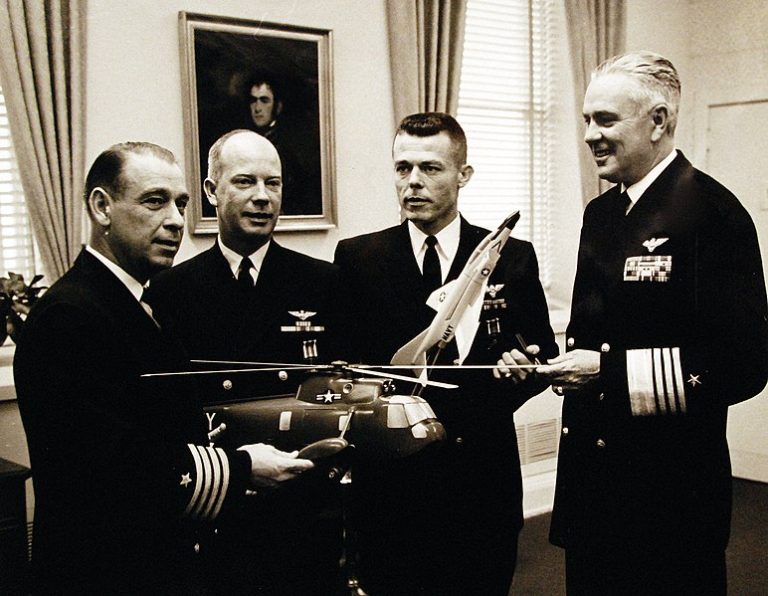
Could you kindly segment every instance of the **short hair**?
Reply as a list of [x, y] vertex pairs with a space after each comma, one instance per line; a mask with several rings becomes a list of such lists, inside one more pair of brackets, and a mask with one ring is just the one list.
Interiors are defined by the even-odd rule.
[[396, 130], [395, 137], [402, 133], [414, 136], [425, 137], [436, 135], [445, 131], [454, 145], [454, 153], [461, 166], [467, 162], [467, 140], [463, 129], [456, 119], [448, 114], [440, 112], [413, 113], [403, 119]]
[[651, 103], [661, 100], [669, 106], [670, 132], [674, 132], [677, 122], [681, 92], [681, 84], [678, 73], [671, 61], [656, 53], [642, 50], [618, 55], [605, 61], [594, 70], [592, 75], [592, 79], [609, 74], [623, 74], [633, 78], [640, 83], [642, 97]]
[[96, 158], [88, 171], [85, 182], [84, 199], [86, 204], [90, 195], [95, 188], [100, 187], [107, 191], [110, 195], [116, 196], [124, 192], [125, 184], [123, 176], [124, 165], [129, 154], [142, 155], [151, 155], [172, 164], [177, 164], [174, 154], [168, 149], [149, 142], [130, 141], [112, 145]]
[[218, 178], [221, 174], [221, 154], [224, 145], [229, 138], [241, 133], [248, 133], [259, 134], [247, 129], [241, 129], [243, 128], [230, 131], [218, 138], [211, 147], [208, 153], [208, 166], [207, 177], [211, 179], [215, 182], [218, 182]]
[[255, 86], [259, 86], [264, 84], [269, 86], [272, 92], [274, 103], [282, 102], [282, 95], [279, 83], [277, 81], [277, 77], [265, 71], [254, 71], [248, 80], [245, 90], [246, 97], [250, 100], [250, 95], [251, 89]]

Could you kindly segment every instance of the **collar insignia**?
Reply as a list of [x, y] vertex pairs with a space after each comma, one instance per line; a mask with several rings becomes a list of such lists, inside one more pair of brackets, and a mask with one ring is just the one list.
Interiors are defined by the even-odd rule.
[[654, 252], [654, 250], [666, 242], [670, 238], [658, 238], [658, 239], [654, 237], [644, 242], [643, 241], [643, 246], [647, 248], [650, 253]]

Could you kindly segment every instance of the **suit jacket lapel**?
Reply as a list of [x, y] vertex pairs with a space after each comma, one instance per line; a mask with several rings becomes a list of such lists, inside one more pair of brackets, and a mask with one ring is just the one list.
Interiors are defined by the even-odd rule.
[[450, 281], [457, 278], [480, 240], [478, 229], [468, 223], [464, 218], [460, 216], [460, 239], [458, 248], [447, 277], [446, 281]]

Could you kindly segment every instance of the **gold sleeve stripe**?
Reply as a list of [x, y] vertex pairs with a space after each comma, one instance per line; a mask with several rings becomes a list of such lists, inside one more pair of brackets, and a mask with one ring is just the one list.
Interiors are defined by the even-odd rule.
[[217, 495], [221, 481], [221, 467], [217, 456], [212, 448], [197, 446], [201, 454], [208, 463], [210, 467], [210, 477], [206, 487], [207, 491], [206, 497], [201, 504], [200, 518], [204, 519], [209, 519], [210, 514]]
[[654, 402], [657, 409], [648, 413], [653, 415], [657, 411], [661, 414], [666, 414], [670, 410], [666, 396], [666, 390], [669, 380], [666, 374], [669, 369], [665, 366], [665, 362], [662, 351], [653, 349], [652, 353], [654, 374], [654, 396], [655, 398]]
[[204, 505], [209, 496], [210, 486], [212, 475], [211, 465], [208, 457], [203, 448], [199, 446], [195, 446], [202, 464], [202, 489], [197, 501], [192, 511], [192, 517], [199, 519], [202, 513]]
[[188, 448], [190, 449], [195, 466], [195, 485], [194, 490], [184, 512], [184, 516], [190, 516], [195, 505], [199, 497], [202, 488], [203, 476], [203, 470], [201, 461], [195, 445], [188, 444]]
[[229, 464], [227, 455], [223, 450], [216, 448], [215, 450], [221, 461], [222, 467], [222, 484], [211, 515], [210, 519], [215, 519], [219, 513], [229, 488], [230, 472]]
[[627, 350], [627, 378], [632, 415], [637, 416], [677, 414], [686, 412], [685, 393], [679, 347], [673, 348], [651, 348]]
[[183, 515], [199, 519], [211, 520], [217, 516], [225, 499], [230, 480], [230, 469], [228, 459], [225, 452], [219, 448], [188, 445], [195, 464], [195, 489]]
[[675, 394], [677, 397], [680, 411], [684, 413], [687, 411], [687, 406], [685, 392], [685, 385], [682, 368], [680, 353], [680, 349], [677, 347], [672, 348], [674, 359]]
[[653, 363], [651, 350], [644, 349], [627, 351], [627, 375], [632, 415], [637, 416], [652, 415], [655, 410]]

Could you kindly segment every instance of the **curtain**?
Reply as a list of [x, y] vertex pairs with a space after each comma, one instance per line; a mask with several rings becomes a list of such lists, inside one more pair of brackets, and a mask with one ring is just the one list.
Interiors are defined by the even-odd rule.
[[21, 180], [33, 230], [50, 285], [71, 266], [81, 246], [83, 202], [80, 196], [84, 167], [85, 54], [86, 0], [0, 0], [0, 31], [4, 32], [0, 50], [0, 73]]
[[386, 0], [393, 92], [394, 115], [397, 124], [405, 116], [416, 112], [437, 111], [446, 112], [455, 116], [457, 107], [466, 10], [466, 0]]
[[[566, 13], [575, 87], [576, 113], [579, 122], [582, 121], [582, 101], [590, 80], [591, 71], [606, 59], [625, 51], [626, 20], [625, 7], [625, 0], [565, 0]], [[585, 204], [606, 189], [610, 184], [599, 179], [596, 173], [592, 155], [582, 136], [581, 127], [578, 138], [582, 193], [582, 199]]]

